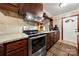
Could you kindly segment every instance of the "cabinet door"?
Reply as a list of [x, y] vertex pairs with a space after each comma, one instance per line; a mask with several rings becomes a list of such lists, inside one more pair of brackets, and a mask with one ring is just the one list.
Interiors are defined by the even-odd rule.
[[79, 54], [79, 35], [77, 35], [77, 39], [78, 51], [78, 56]]
[[15, 50], [22, 47], [27, 46], [27, 40], [25, 39], [20, 40], [15, 42], [11, 42], [6, 44], [7, 50], [7, 52]]
[[0, 56], [4, 56], [4, 47], [2, 46], [0, 46]]
[[56, 40], [55, 33], [56, 32], [53, 32], [53, 43], [54, 45]]
[[54, 44], [54, 35], [52, 31], [51, 36], [51, 46], [55, 45]]
[[22, 39], [20, 40], [7, 43], [4, 44], [4, 45], [6, 48], [6, 55], [9, 56], [22, 56], [27, 55], [27, 39], [25, 38], [26, 39]]
[[57, 42], [60, 38], [60, 32], [57, 32]]
[[7, 56], [27, 56], [27, 48], [25, 47], [20, 48], [18, 49], [7, 53]]
[[6, 3], [1, 3], [0, 6], [1, 9], [10, 11], [14, 12], [18, 12], [18, 8], [9, 3], [4, 4]]
[[46, 37], [46, 48], [49, 49], [51, 45], [51, 36], [49, 32]]
[[57, 31], [58, 32], [54, 32], [54, 44], [58, 41], [60, 37], [60, 33]]

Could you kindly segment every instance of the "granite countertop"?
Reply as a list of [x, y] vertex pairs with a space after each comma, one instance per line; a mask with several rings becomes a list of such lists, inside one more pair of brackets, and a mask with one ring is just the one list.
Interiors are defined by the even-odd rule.
[[[29, 36], [23, 33], [16, 33], [12, 34], [0, 35], [0, 44], [7, 43], [13, 41], [19, 40], [24, 38], [28, 38]], [[37, 33], [39, 34], [44, 33], [45, 34], [53, 32], [57, 32], [55, 31], [45, 31]]]
[[0, 44], [1, 44], [13, 41], [19, 40], [24, 38], [28, 38], [28, 35], [27, 35], [23, 33], [18, 33], [16, 34], [12, 34], [4, 35], [0, 35]]

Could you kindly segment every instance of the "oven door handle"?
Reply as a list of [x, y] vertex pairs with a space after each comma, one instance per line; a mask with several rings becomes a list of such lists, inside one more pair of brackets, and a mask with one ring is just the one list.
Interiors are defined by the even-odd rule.
[[47, 36], [45, 35], [41, 35], [37, 36], [29, 38], [31, 40], [36, 39]]

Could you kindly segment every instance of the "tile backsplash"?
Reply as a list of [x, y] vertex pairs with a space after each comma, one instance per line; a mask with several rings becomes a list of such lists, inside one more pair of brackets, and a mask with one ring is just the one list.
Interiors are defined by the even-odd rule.
[[26, 27], [26, 31], [28, 29], [36, 29], [35, 23], [31, 22], [26, 22], [28, 21], [24, 22], [23, 19], [16, 18], [8, 16], [5, 16], [1, 11], [0, 13], [0, 35], [2, 35], [10, 33], [22, 33], [24, 25]]

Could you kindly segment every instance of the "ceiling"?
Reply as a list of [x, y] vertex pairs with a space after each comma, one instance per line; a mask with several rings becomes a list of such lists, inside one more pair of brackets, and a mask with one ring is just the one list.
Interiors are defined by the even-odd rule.
[[79, 3], [69, 3], [65, 6], [61, 8], [59, 6], [60, 3], [44, 3], [43, 6], [44, 10], [54, 16], [68, 12], [74, 10], [79, 9]]

